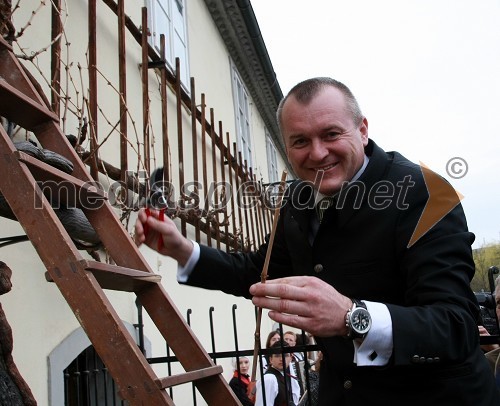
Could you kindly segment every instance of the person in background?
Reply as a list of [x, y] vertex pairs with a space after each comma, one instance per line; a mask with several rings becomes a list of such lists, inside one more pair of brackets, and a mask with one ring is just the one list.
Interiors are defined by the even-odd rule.
[[[485, 353], [485, 356], [494, 374], [497, 386], [500, 391], [500, 344], [488, 344], [486, 345], [482, 345], [481, 347]], [[497, 320], [500, 320], [500, 275], [495, 280], [495, 288], [494, 295], [496, 306], [495, 310], [497, 315]], [[479, 334], [482, 336], [488, 336], [490, 335], [484, 326], [479, 326]]]
[[[269, 247], [268, 240], [254, 252], [229, 253], [199, 244], [184, 237], [170, 218], [160, 219], [158, 210], [152, 210], [150, 216], [141, 208], [135, 226], [136, 244], [145, 244], [178, 261], [177, 281], [186, 285], [217, 290], [251, 299], [255, 306], [269, 310], [268, 315], [275, 322], [312, 333], [323, 355], [320, 373], [319, 401], [321, 406], [402, 404], [406, 406], [435, 405], [499, 406], [500, 395], [479, 344], [476, 322], [480, 309], [469, 285], [475, 271], [471, 248], [475, 237], [469, 230], [460, 200], [453, 188], [437, 174], [408, 160], [396, 151], [387, 152], [368, 137], [368, 122], [350, 89], [333, 78], [317, 77], [297, 83], [278, 105], [277, 118], [289, 162], [297, 179], [287, 188], [276, 229], [266, 283], [260, 283], [260, 277]], [[408, 119], [408, 124], [430, 131], [423, 116], [414, 121]], [[360, 63], [366, 62], [360, 50]]]
[[308, 375], [309, 384], [307, 388], [300, 401], [298, 406], [319, 406], [319, 373], [321, 364], [322, 356], [322, 352], [318, 350], [315, 361], [310, 363], [306, 364], [306, 372]]
[[[300, 389], [296, 380], [289, 373], [289, 366], [291, 358], [291, 353], [274, 353], [269, 356], [270, 363], [262, 379], [257, 382], [256, 389], [257, 387], [255, 406], [293, 406], [297, 405], [300, 399]], [[282, 343], [276, 342], [269, 347], [272, 349], [282, 349]], [[283, 342], [283, 348], [289, 347], [288, 343]]]
[[[305, 388], [304, 379], [304, 369], [303, 354], [299, 352], [292, 353], [292, 358], [290, 362], [290, 374], [297, 379], [300, 389], [300, 395], [302, 396], [304, 392]], [[297, 344], [297, 334], [292, 331], [287, 331], [283, 334], [284, 338], [284, 341], [287, 342], [290, 347], [295, 347]]]
[[[317, 360], [319, 350], [318, 352], [315, 348], [315, 350], [308, 351], [307, 358], [311, 361], [309, 362], [313, 363]], [[306, 333], [306, 338], [305, 343], [308, 345], [316, 345], [316, 342], [314, 337], [311, 333], [307, 332]]]
[[[265, 347], [267, 349], [271, 347], [274, 343], [279, 342], [280, 342], [281, 338], [280, 332], [277, 330], [272, 330], [268, 335], [266, 340]], [[267, 371], [266, 370], [269, 364], [269, 357], [266, 355], [261, 358], [262, 360], [262, 365], [263, 371]]]
[[269, 348], [275, 343], [280, 341], [281, 337], [280, 333], [278, 330], [274, 330], [269, 333], [267, 338], [266, 341], [265, 348]]
[[[273, 330], [269, 332], [269, 333], [266, 339], [265, 348], [268, 349], [275, 343], [281, 341], [281, 333], [277, 330]], [[248, 398], [255, 400], [256, 390], [256, 381], [251, 381], [248, 387], [247, 394]], [[265, 373], [269, 365], [269, 355], [262, 355], [260, 358], [262, 367], [261, 372]], [[256, 367], [259, 368], [258, 364]], [[258, 374], [256, 373], [254, 377]]]
[[285, 341], [292, 347], [296, 345], [296, 333], [292, 331], [286, 331], [284, 334], [284, 341]]
[[255, 403], [248, 398], [247, 393], [248, 386], [250, 383], [250, 362], [249, 358], [245, 356], [238, 357], [239, 363], [236, 365], [237, 359], [234, 359], [234, 372], [232, 377], [230, 381], [229, 380], [229, 385], [242, 404], [244, 406], [251, 406]]

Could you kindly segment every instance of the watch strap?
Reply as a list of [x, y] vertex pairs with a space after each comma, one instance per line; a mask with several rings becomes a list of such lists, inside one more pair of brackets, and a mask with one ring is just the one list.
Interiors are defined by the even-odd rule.
[[367, 309], [367, 307], [365, 303], [360, 300], [353, 298], [352, 297], [353, 306], [351, 310], [351, 311], [358, 307], [363, 307], [361, 308]]

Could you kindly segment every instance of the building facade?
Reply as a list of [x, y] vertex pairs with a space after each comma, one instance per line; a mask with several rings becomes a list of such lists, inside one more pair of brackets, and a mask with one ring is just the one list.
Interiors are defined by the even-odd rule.
[[[132, 233], [137, 209], [147, 203], [155, 169], [164, 167], [162, 180], [169, 185], [168, 200], [178, 209], [176, 221], [184, 234], [194, 240], [226, 250], [248, 250], [256, 248], [270, 230], [273, 186], [287, 167], [285, 151], [275, 120], [275, 112], [282, 95], [249, 1], [207, 0], [106, 0], [88, 1], [74, 0], [43, 2], [38, 5], [23, 0], [3, 21], [10, 21], [15, 31], [2, 27], [4, 38], [10, 39], [16, 54], [38, 83], [58, 116], [62, 130], [75, 144], [75, 148], [108, 196], [124, 226]], [[46, 281], [44, 267], [30, 241], [0, 246], [0, 259], [12, 269], [13, 290], [2, 297], [2, 304], [14, 334], [14, 360], [40, 405], [62, 405], [68, 397], [67, 388], [76, 364], [91, 357], [85, 368], [102, 372], [97, 355], [89, 352], [91, 344], [55, 284]], [[155, 272], [162, 276], [162, 284], [207, 351], [234, 351], [237, 334], [239, 350], [254, 348], [255, 310], [250, 301], [218, 293], [179, 285], [176, 281], [176, 263], [144, 247], [142, 252]], [[169, 355], [167, 345], [145, 313], [140, 319], [134, 294], [109, 291], [108, 296], [126, 327], [153, 360]], [[23, 229], [17, 221], [0, 217], [1, 238], [23, 235]], [[178, 405], [194, 404], [191, 384], [174, 388], [173, 398]], [[91, 258], [112, 262], [101, 245], [82, 241], [81, 248]], [[12, 123], [5, 123], [13, 139], [36, 141], [30, 133]], [[153, 365], [159, 376], [174, 374], [181, 366], [159, 361]], [[231, 359], [219, 359], [228, 381], [232, 374]], [[264, 337], [273, 325], [265, 318], [261, 329]], [[204, 402], [197, 394], [197, 405]]]

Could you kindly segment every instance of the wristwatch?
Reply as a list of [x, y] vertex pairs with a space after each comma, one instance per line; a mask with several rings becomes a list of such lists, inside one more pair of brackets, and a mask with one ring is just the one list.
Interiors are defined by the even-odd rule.
[[359, 300], [355, 299], [351, 299], [353, 303], [352, 308], [347, 311], [345, 318], [345, 323], [348, 330], [347, 338], [351, 339], [364, 338], [370, 330], [372, 322], [370, 314], [367, 309], [366, 304]]

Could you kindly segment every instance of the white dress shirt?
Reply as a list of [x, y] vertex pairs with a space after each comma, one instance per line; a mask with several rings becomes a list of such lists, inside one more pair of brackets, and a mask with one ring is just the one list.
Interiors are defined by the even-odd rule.
[[[264, 374], [265, 395], [266, 405], [270, 406], [274, 405], [274, 403], [279, 391], [278, 381], [275, 375], [271, 374]], [[292, 388], [292, 395], [294, 404], [297, 405], [300, 399], [300, 388], [297, 379], [290, 379]], [[263, 394], [262, 387], [262, 381], [258, 380], [256, 384], [256, 397], [255, 406], [264, 406]]]

